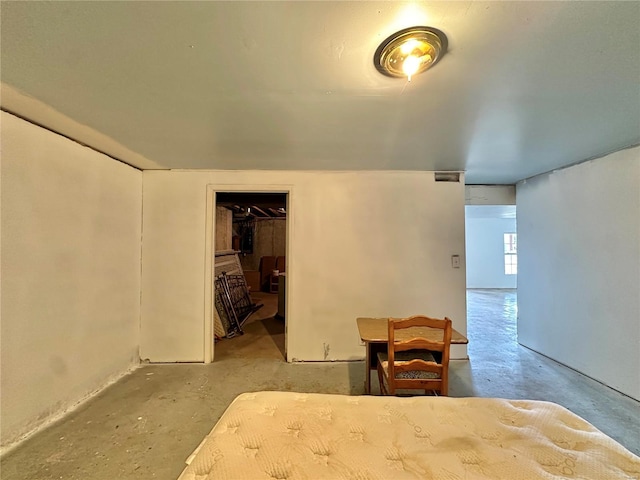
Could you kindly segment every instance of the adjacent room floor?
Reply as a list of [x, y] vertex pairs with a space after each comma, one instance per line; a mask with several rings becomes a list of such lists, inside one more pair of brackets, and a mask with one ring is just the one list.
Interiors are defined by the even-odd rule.
[[[185, 460], [209, 431], [235, 396], [246, 391], [273, 390], [351, 394], [361, 394], [364, 389], [364, 362], [301, 363], [287, 364], [284, 360], [284, 322], [273, 317], [276, 311], [275, 295], [262, 294], [259, 302], [266, 304], [245, 325], [245, 335], [216, 343], [216, 361], [209, 365], [188, 364], [144, 365], [50, 427], [27, 440], [2, 459], [0, 473], [2, 480], [71, 479], [93, 480], [158, 479], [175, 480], [183, 469]], [[584, 418], [640, 456], [640, 403], [547, 358], [518, 345], [516, 341], [516, 292], [512, 290], [468, 290], [468, 313], [469, 361], [459, 360], [451, 363], [450, 395], [545, 400], [561, 404]], [[377, 379], [373, 374], [372, 383], [377, 392]]]

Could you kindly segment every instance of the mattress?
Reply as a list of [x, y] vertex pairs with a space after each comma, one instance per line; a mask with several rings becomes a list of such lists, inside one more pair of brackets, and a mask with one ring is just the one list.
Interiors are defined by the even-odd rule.
[[640, 458], [578, 416], [556, 404], [539, 401], [475, 398], [354, 396], [281, 392], [242, 393], [230, 405], [213, 429], [187, 461], [188, 465], [178, 480], [233, 479], [348, 479], [363, 480], [386, 479], [497, 480], [568, 479], [640, 479]]

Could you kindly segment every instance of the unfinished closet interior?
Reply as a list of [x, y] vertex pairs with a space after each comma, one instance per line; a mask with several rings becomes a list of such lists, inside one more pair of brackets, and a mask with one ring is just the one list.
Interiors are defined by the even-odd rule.
[[[213, 295], [214, 309], [214, 328], [215, 342], [232, 342], [236, 338], [245, 334], [245, 327], [249, 324], [258, 321], [266, 322], [268, 334], [284, 336], [285, 327], [287, 207], [287, 193], [216, 192], [216, 209]], [[230, 343], [222, 350], [233, 348]]]

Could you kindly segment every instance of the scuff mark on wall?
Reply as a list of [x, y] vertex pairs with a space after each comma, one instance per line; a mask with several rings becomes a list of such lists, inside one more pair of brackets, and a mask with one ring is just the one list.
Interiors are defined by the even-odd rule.
[[330, 349], [330, 345], [323, 343], [324, 355], [324, 360], [327, 360], [329, 356]]

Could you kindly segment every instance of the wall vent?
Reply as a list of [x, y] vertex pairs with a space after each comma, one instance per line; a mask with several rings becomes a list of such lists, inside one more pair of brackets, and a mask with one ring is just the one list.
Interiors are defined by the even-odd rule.
[[435, 175], [435, 181], [438, 182], [460, 182], [460, 173], [458, 172], [435, 172], [434, 177]]

